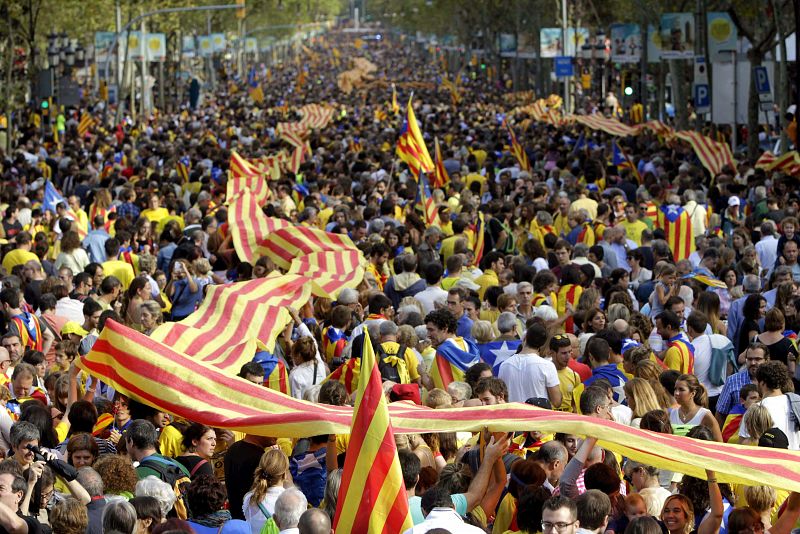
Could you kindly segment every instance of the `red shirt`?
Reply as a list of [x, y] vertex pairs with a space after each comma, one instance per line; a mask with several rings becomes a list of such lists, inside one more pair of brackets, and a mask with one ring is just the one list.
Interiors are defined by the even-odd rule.
[[592, 370], [588, 365], [581, 363], [574, 359], [570, 358], [568, 365], [568, 367], [574, 371], [579, 375], [582, 382], [584, 382], [589, 379], [592, 375]]

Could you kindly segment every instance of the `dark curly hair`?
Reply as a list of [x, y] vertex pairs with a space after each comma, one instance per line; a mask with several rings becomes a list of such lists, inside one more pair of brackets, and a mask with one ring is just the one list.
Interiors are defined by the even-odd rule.
[[340, 381], [330, 380], [323, 383], [320, 388], [318, 398], [318, 402], [321, 404], [326, 404], [336, 406], [343, 406], [347, 399], [347, 392], [345, 387]]
[[508, 486], [508, 490], [511, 495], [518, 499], [523, 491], [543, 484], [547, 477], [546, 473], [538, 464], [531, 460], [524, 460], [522, 461], [516, 461], [512, 466], [510, 470], [510, 480]]
[[792, 391], [788, 389], [792, 384], [791, 377], [785, 364], [776, 360], [774, 361], [768, 361], [759, 366], [756, 372], [756, 381], [764, 383], [767, 388], [774, 390], [780, 389], [786, 391]]
[[190, 517], [195, 518], [205, 516], [218, 511], [223, 508], [227, 495], [224, 487], [220, 481], [215, 477], [210, 475], [200, 475], [190, 483], [187, 493], [189, 503]]
[[447, 332], [455, 334], [457, 330], [457, 319], [452, 312], [443, 308], [430, 312], [425, 318], [425, 323], [431, 323], [438, 328]]

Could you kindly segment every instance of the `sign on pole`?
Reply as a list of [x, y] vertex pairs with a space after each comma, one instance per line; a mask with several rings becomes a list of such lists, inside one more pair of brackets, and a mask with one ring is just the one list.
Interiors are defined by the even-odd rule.
[[693, 91], [695, 111], [699, 114], [705, 114], [711, 112], [711, 97], [708, 80], [707, 65], [703, 56], [695, 56], [694, 83]]
[[767, 68], [764, 66], [753, 67], [753, 73], [756, 89], [759, 97], [760, 107], [762, 111], [768, 111], [772, 109], [773, 105], [771, 90]]
[[573, 68], [572, 58], [567, 56], [559, 56], [554, 58], [554, 69], [556, 77], [570, 77], [574, 75]]

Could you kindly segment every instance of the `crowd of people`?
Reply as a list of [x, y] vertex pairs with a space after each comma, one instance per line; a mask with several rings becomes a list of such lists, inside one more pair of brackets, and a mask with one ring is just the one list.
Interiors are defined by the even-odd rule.
[[[2, 243], [0, 389], [0, 532], [26, 533], [319, 533], [332, 531], [348, 435], [313, 436], [299, 440], [233, 432], [163, 413], [83, 372], [77, 366], [110, 319], [149, 335], [165, 321], [180, 321], [195, 312], [210, 286], [267, 277], [278, 268], [267, 256], [246, 261], [236, 254], [226, 208], [226, 178], [232, 150], [255, 160], [287, 148], [275, 129], [305, 103], [323, 103], [336, 109], [334, 121], [310, 135], [311, 152], [295, 174], [283, 168], [263, 209], [267, 215], [349, 236], [367, 261], [364, 281], [331, 299], [315, 297], [299, 309], [276, 342], [273, 356], [289, 368], [290, 395], [313, 402], [340, 406], [353, 403], [354, 384], [336, 379], [336, 370], [359, 361], [366, 334], [373, 342], [388, 401], [411, 401], [435, 409], [520, 402], [689, 438], [796, 450], [800, 447], [798, 378], [800, 199], [792, 177], [763, 171], [744, 161], [712, 178], [686, 144], [666, 144], [650, 132], [622, 141], [637, 171], [610, 165], [610, 135], [537, 123], [515, 114], [504, 84], [487, 82], [478, 68], [461, 72], [456, 95], [440, 88], [440, 66], [408, 41], [370, 41], [358, 50], [346, 36], [333, 33], [288, 63], [259, 70], [264, 101], [254, 104], [242, 81], [221, 70], [219, 87], [205, 94], [200, 105], [111, 125], [104, 102], [68, 114], [57, 142], [32, 112], [9, 154], [2, 153]], [[789, 534], [800, 516], [800, 496], [775, 487], [719, 484], [710, 470], [705, 480], [634, 462], [597, 446], [594, 436], [549, 434], [526, 428], [512, 434], [452, 433], [395, 436], [414, 527], [409, 532], [708, 534]], [[394, 152], [404, 113], [394, 114], [388, 80], [395, 80], [402, 100], [414, 82], [416, 115], [427, 143], [440, 138], [448, 181], [433, 188], [437, 219], [429, 225], [419, 208], [417, 179]], [[378, 68], [366, 85], [345, 94], [326, 63], [334, 48], [344, 57], [368, 57]], [[692, 255], [677, 258], [656, 215], [662, 208], [685, 212], [694, 243]], [[503, 120], [509, 120], [532, 166], [523, 171], [509, 143]], [[265, 363], [257, 358], [241, 367], [240, 379], [265, 384]], [[99, 122], [82, 136], [77, 127], [84, 111]], [[65, 199], [51, 203], [53, 186]]]

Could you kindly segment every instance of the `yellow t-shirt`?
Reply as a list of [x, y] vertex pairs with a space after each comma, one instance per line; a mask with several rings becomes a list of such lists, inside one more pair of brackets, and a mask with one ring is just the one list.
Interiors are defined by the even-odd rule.
[[627, 221], [627, 219], [619, 223], [625, 230], [627, 238], [635, 242], [637, 246], [641, 246], [641, 236], [642, 232], [648, 228], [646, 224], [640, 220], [638, 220], [632, 223]]
[[141, 212], [140, 216], [148, 219], [149, 221], [157, 223], [169, 215], [169, 211], [165, 208], [161, 207], [154, 209], [146, 209]]
[[131, 283], [134, 277], [134, 271], [129, 263], [119, 260], [109, 260], [102, 263], [103, 272], [105, 277], [111, 276], [112, 275], [119, 279], [122, 284], [123, 290], [127, 290]]
[[481, 287], [478, 291], [480, 300], [483, 300], [486, 291], [490, 286], [499, 286], [499, 280], [497, 275], [492, 269], [487, 269], [482, 275], [475, 279], [475, 283]]
[[492, 534], [502, 534], [509, 530], [516, 513], [517, 503], [516, 499], [511, 494], [507, 493], [503, 498], [498, 508], [492, 532]]
[[[411, 348], [406, 348], [405, 353], [402, 357], [409, 375], [410, 382], [414, 382], [418, 380], [420, 376], [417, 368], [418, 366], [418, 362], [416, 356]], [[396, 355], [400, 348], [399, 342], [388, 341], [381, 344], [381, 347], [385, 350], [387, 355]]]
[[182, 443], [183, 439], [182, 433], [174, 425], [168, 425], [160, 432], [159, 443], [160, 453], [164, 456], [171, 458], [177, 457], [183, 454], [185, 450]]
[[567, 366], [562, 369], [557, 371], [557, 375], [559, 380], [559, 388], [562, 395], [562, 400], [561, 405], [556, 408], [560, 411], [571, 412], [575, 411], [573, 395], [575, 389], [581, 382], [580, 376], [573, 370]]
[[178, 225], [182, 232], [185, 226], [183, 218], [177, 215], [168, 215], [157, 222], [156, 232], [159, 236], [164, 228], [169, 222], [173, 221], [177, 222]]
[[39, 262], [39, 258], [32, 252], [21, 249], [14, 249], [4, 256], [2, 263], [3, 268], [10, 274], [13, 268], [18, 265], [22, 265], [32, 260]]

